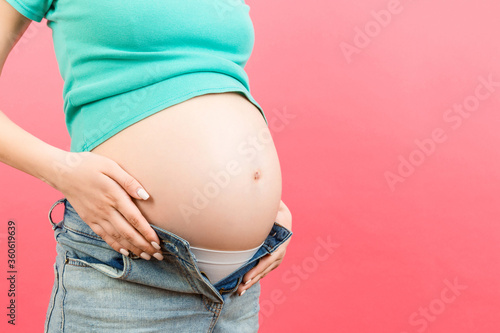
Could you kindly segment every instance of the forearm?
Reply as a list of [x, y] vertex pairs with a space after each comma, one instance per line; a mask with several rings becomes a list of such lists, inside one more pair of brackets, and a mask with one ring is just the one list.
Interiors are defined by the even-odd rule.
[[10, 120], [4, 113], [0, 111], [0, 162], [4, 163], [33, 176], [56, 188], [57, 173], [61, 171], [68, 152], [50, 145], [32, 135]]

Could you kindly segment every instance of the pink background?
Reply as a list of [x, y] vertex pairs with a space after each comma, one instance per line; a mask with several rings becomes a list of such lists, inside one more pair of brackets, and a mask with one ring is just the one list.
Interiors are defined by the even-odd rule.
[[[500, 147], [500, 70], [500, 2], [492, 0], [479, 1], [425, 0], [260, 1], [248, 0], [257, 37], [254, 52], [247, 66], [253, 95], [265, 109], [278, 150], [283, 172], [283, 200], [292, 210], [294, 235], [283, 264], [262, 281], [261, 312], [261, 332], [358, 332], [362, 333], [463, 332], [500, 332], [500, 228], [499, 223]], [[1, 164], [0, 202], [1, 332], [6, 328], [6, 224], [9, 218], [17, 222], [18, 269], [17, 326], [7, 332], [41, 332], [52, 284], [55, 241], [46, 215], [52, 203], [63, 196], [43, 182]], [[7, 61], [0, 83], [0, 108], [14, 121], [41, 139], [60, 148], [69, 150], [69, 138], [63, 121], [62, 84], [52, 46], [51, 33], [44, 22], [33, 24]], [[60, 205], [54, 215], [60, 219], [63, 210]], [[481, 83], [489, 77], [494, 84]], [[278, 117], [286, 111], [291, 118]]]

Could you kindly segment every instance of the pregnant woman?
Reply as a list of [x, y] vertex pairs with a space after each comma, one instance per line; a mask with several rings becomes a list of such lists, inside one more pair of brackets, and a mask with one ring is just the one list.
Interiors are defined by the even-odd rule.
[[[281, 175], [278, 157], [263, 110], [250, 94], [248, 78], [244, 69], [254, 46], [254, 32], [248, 7], [243, 0], [0, 0], [0, 70], [11, 50], [33, 20], [39, 22], [45, 17], [52, 32], [55, 53], [64, 83], [63, 95], [65, 119], [71, 139], [70, 152], [49, 145], [27, 133], [0, 112], [0, 161], [40, 179], [64, 194], [48, 211], [57, 244], [57, 255], [54, 266], [55, 279], [46, 318], [45, 332], [257, 332], [258, 326], [260, 280], [281, 263], [291, 236], [291, 213], [281, 200]], [[50, 213], [59, 203], [64, 205], [64, 220], [55, 223]]]

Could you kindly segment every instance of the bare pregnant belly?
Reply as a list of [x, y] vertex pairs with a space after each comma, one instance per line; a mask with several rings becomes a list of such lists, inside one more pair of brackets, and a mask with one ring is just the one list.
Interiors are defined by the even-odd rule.
[[268, 128], [259, 110], [241, 94], [231, 92], [201, 95], [162, 110], [128, 127], [92, 150], [92, 152], [111, 158], [142, 184], [151, 197], [145, 201], [132, 199], [149, 223], [174, 233], [187, 240], [193, 246], [217, 250], [244, 250], [259, 246], [271, 230], [277, 214], [281, 197], [281, 173], [277, 153]]

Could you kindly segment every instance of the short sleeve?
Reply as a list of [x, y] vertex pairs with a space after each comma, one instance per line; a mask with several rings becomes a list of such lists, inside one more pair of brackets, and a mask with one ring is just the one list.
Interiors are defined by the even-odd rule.
[[6, 1], [21, 14], [26, 17], [34, 21], [39, 22], [44, 18], [51, 5], [54, 0], [4, 0]]

